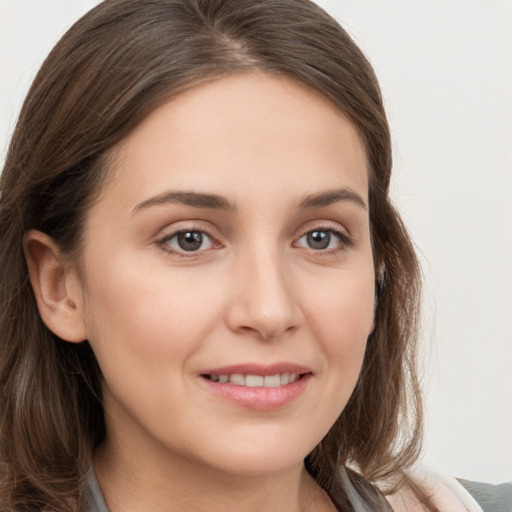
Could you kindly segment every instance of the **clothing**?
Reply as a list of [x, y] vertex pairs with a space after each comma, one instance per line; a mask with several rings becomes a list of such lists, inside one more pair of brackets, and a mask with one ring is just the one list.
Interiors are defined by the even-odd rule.
[[482, 508], [484, 512], [512, 512], [512, 482], [505, 483], [498, 485], [494, 485], [470, 481], [462, 479], [457, 479], [470, 493]]
[[431, 496], [441, 512], [512, 512], [512, 482], [505, 483], [500, 485], [494, 485], [454, 478], [446, 473], [420, 465], [407, 474]]
[[[458, 480], [438, 472], [428, 471], [423, 470], [420, 474], [415, 474], [414, 479], [422, 485], [426, 485], [434, 491], [435, 500], [441, 512], [512, 512], [512, 482], [503, 484], [497, 486], [464, 480]], [[85, 483], [87, 503], [86, 512], [110, 512], [105, 502], [93, 469], [87, 475]], [[360, 504], [355, 504], [355, 512], [367, 512], [367, 508]], [[357, 491], [351, 485], [349, 494]], [[354, 494], [351, 499], [354, 503]]]
[[96, 478], [93, 468], [91, 468], [86, 477], [85, 484], [86, 503], [86, 507], [85, 512], [110, 512], [104, 500], [102, 492]]

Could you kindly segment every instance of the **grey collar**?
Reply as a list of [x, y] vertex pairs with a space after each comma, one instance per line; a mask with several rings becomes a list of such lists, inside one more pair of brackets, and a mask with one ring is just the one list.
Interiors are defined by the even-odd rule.
[[86, 501], [85, 512], [110, 512], [105, 502], [101, 489], [99, 485], [93, 468], [91, 467], [85, 478], [85, 495]]

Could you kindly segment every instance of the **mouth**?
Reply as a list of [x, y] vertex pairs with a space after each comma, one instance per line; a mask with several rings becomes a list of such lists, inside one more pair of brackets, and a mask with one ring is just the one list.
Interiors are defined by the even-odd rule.
[[277, 373], [273, 375], [241, 374], [243, 373], [223, 374], [206, 374], [200, 375], [205, 379], [223, 384], [232, 384], [238, 386], [243, 386], [253, 388], [261, 387], [270, 388], [274, 388], [291, 384], [304, 377], [307, 373], [293, 373], [285, 372], [283, 373]]
[[271, 365], [247, 364], [228, 366], [209, 370], [199, 375], [206, 388], [221, 398], [243, 407], [261, 411], [266, 411], [278, 409], [294, 402], [306, 391], [312, 381], [313, 373], [309, 368], [289, 363], [279, 363]]

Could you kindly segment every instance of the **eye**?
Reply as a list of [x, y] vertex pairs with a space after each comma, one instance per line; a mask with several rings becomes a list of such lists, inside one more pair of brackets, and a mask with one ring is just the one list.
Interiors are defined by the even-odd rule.
[[340, 249], [344, 247], [352, 244], [352, 243], [349, 237], [336, 230], [330, 229], [314, 229], [306, 233], [299, 238], [296, 244], [297, 246], [312, 249], [315, 251], [324, 251]]
[[213, 247], [214, 244], [212, 239], [206, 232], [198, 230], [183, 230], [166, 237], [159, 242], [167, 251], [174, 253], [191, 253], [209, 249]]

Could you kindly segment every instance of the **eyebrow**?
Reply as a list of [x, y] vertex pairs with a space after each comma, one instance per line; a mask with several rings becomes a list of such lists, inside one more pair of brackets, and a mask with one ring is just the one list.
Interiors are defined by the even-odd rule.
[[366, 210], [367, 206], [365, 202], [361, 196], [348, 188], [343, 188], [339, 189], [326, 191], [304, 196], [299, 203], [299, 209], [314, 209], [326, 207], [339, 202], [344, 202], [346, 201], [351, 202], [361, 207]]
[[[152, 206], [171, 203], [172, 204], [180, 204], [197, 208], [202, 208], [218, 210], [229, 212], [236, 212], [238, 208], [236, 203], [228, 201], [225, 197], [214, 194], [210, 194], [193, 192], [186, 192], [170, 191], [148, 199], [140, 203], [133, 209], [132, 214], [135, 214], [142, 210]], [[339, 202], [351, 202], [367, 210], [366, 204], [362, 197], [353, 191], [347, 188], [341, 189], [331, 190], [303, 196], [298, 205], [298, 209], [316, 209], [326, 207]]]
[[215, 194], [210, 194], [191, 192], [179, 192], [171, 191], [159, 195], [146, 200], [138, 204], [134, 209], [132, 214], [136, 214], [141, 210], [151, 206], [169, 203], [179, 204], [199, 208], [204, 208], [232, 212], [237, 210], [237, 205], [228, 201], [226, 198]]

